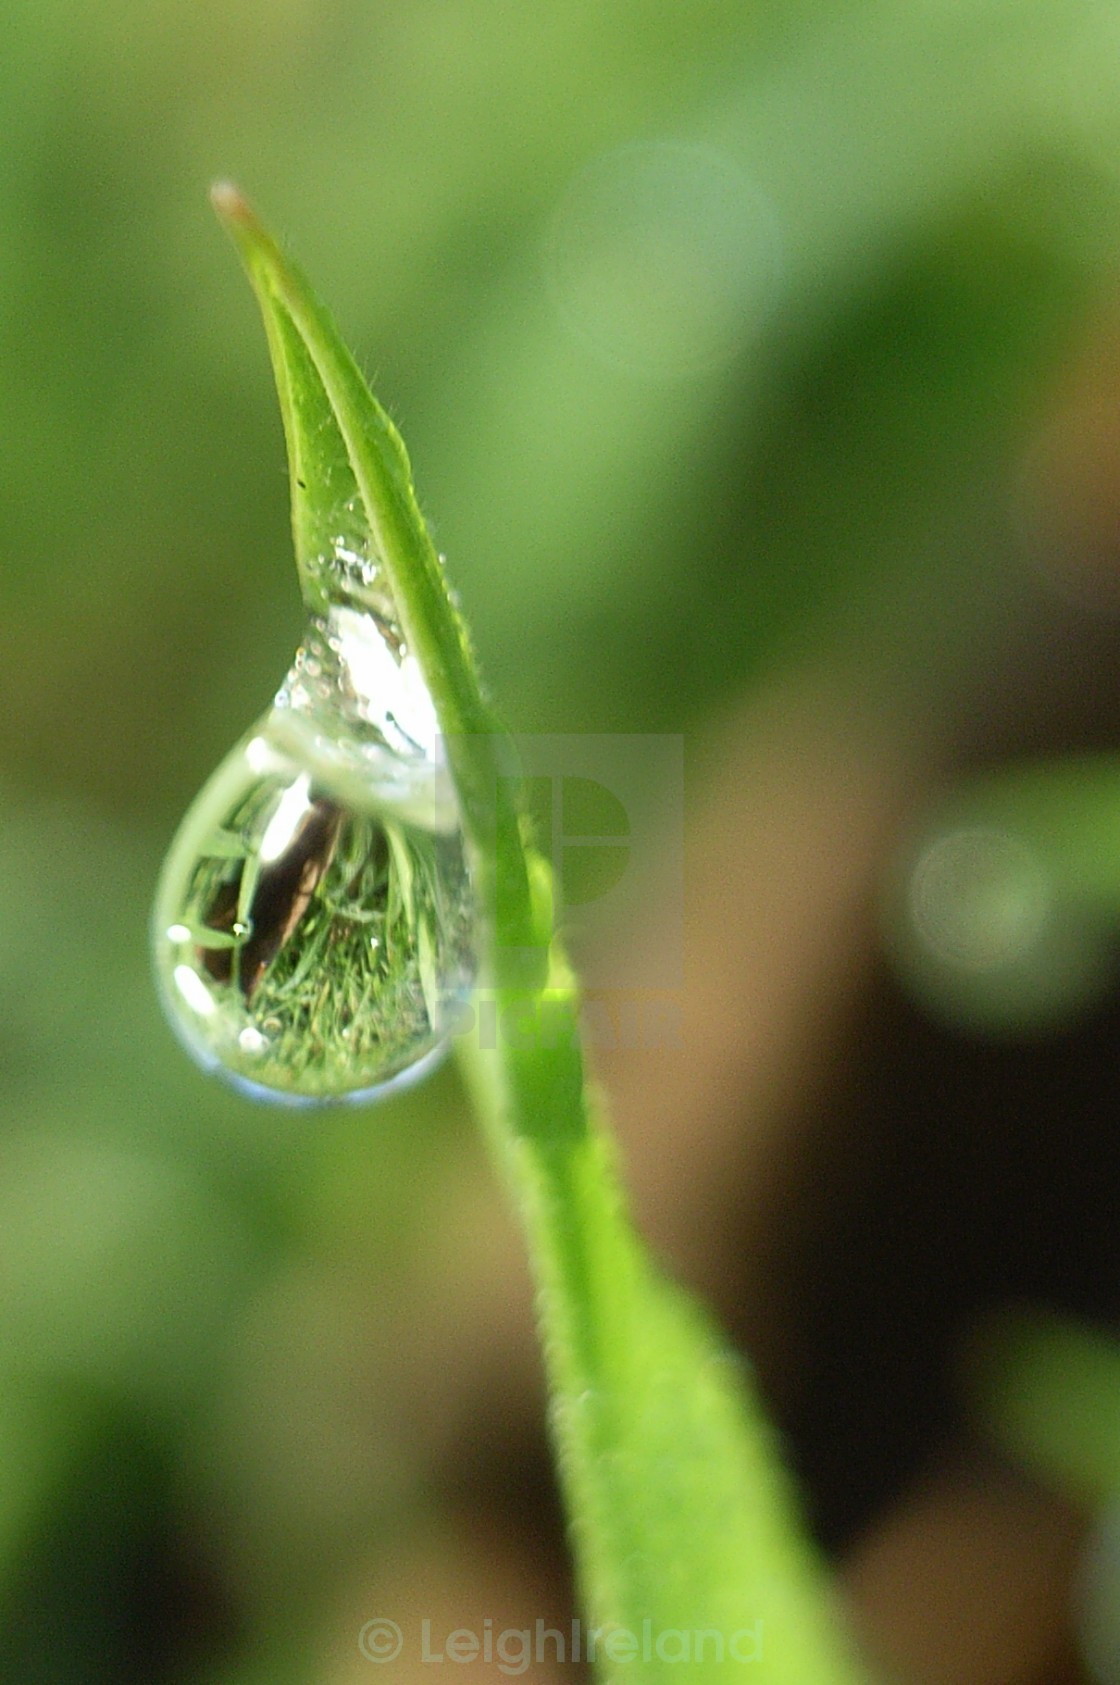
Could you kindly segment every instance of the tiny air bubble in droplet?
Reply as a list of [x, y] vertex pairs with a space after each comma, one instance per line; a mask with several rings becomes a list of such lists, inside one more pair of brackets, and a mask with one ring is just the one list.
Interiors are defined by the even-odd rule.
[[474, 892], [455, 795], [441, 758], [435, 707], [388, 603], [360, 597], [380, 570], [340, 539], [336, 544], [338, 600], [312, 618], [299, 651], [270, 711], [229, 754], [189, 809], [164, 865], [154, 921], [156, 971], [172, 1025], [196, 1060], [254, 1095], [296, 1103], [370, 1097], [427, 1066], [458, 1023], [476, 968]]

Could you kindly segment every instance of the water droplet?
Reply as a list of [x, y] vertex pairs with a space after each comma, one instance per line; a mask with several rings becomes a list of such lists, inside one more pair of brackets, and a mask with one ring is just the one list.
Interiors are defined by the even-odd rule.
[[165, 1005], [179, 1036], [198, 1061], [254, 1095], [296, 1103], [370, 1096], [426, 1067], [455, 1025], [475, 973], [474, 896], [455, 795], [442, 760], [435, 707], [387, 602], [375, 592], [377, 569], [338, 541], [338, 600], [314, 618], [271, 709], [232, 751], [200, 793], [183, 822], [164, 867], [154, 919], [155, 965]]

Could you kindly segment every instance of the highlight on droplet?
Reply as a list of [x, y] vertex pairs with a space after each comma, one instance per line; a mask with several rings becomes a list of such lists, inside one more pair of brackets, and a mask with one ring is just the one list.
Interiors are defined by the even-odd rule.
[[[181, 963], [174, 966], [172, 975], [179, 994], [192, 1013], [203, 1020], [211, 1017], [217, 1009], [217, 1005], [210, 991], [196, 970], [189, 964]], [[172, 930], [180, 933], [185, 927], [173, 925]]]

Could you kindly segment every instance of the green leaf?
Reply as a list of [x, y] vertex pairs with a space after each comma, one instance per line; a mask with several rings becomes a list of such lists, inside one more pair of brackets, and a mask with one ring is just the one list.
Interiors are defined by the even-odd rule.
[[432, 692], [474, 852], [480, 892], [487, 906], [502, 902], [514, 946], [531, 944], [530, 913], [524, 865], [511, 812], [510, 752], [508, 742], [481, 693], [466, 633], [445, 581], [442, 566], [416, 502], [407, 454], [399, 433], [373, 395], [333, 323], [296, 266], [284, 256], [237, 189], [224, 182], [211, 189], [214, 207], [236, 244], [260, 305], [270, 347], [288, 447], [294, 542], [303, 595], [312, 611], [325, 605], [328, 566], [335, 556], [337, 539], [365, 544], [381, 564], [403, 631]]
[[589, 1625], [583, 1635], [603, 1677], [642, 1681], [683, 1677], [703, 1682], [749, 1667], [749, 1678], [772, 1685], [843, 1685], [860, 1677], [836, 1624], [826, 1577], [799, 1524], [788, 1480], [745, 1373], [697, 1309], [659, 1275], [630, 1227], [600, 1104], [586, 1078], [580, 1041], [578, 987], [550, 925], [548, 867], [522, 841], [508, 747], [482, 696], [469, 646], [415, 499], [404, 446], [305, 281], [281, 254], [234, 188], [215, 189], [215, 206], [237, 241], [266, 319], [293, 473], [293, 529], [304, 591], [314, 608], [342, 507], [363, 526], [360, 536], [382, 563], [404, 630], [429, 683], [445, 734], [484, 901], [486, 932], [482, 990], [502, 1025], [515, 1016], [522, 1033], [460, 1038], [461, 1063], [513, 1193], [529, 1243], [560, 1470]]

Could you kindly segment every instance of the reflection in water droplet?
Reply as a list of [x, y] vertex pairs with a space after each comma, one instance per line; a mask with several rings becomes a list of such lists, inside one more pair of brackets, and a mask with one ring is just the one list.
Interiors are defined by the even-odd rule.
[[164, 868], [154, 921], [156, 967], [165, 1004], [180, 1037], [195, 1057], [253, 1094], [292, 1102], [367, 1097], [424, 1065], [448, 1035], [474, 974], [474, 899], [455, 795], [440, 757], [437, 722], [431, 699], [386, 601], [373, 598], [374, 570], [341, 546], [340, 600], [313, 620], [272, 708], [217, 769], [184, 820]]

